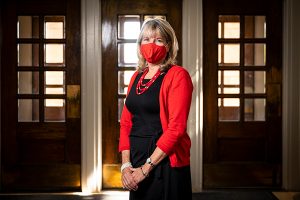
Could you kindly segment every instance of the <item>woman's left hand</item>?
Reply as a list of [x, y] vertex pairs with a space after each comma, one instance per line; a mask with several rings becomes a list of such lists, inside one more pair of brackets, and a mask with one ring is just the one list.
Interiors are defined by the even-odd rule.
[[141, 167], [137, 168], [132, 168], [133, 174], [132, 172], [132, 176], [136, 183], [139, 183], [143, 181], [146, 177], [143, 172], [141, 168]]

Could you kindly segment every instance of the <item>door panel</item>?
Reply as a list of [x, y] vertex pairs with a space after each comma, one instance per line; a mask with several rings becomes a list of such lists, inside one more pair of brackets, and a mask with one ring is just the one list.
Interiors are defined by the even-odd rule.
[[282, 37], [281, 29], [282, 21], [282, 4], [281, 0], [273, 1], [238, 1], [234, 0], [218, 1], [203, 0], [204, 14], [204, 184], [204, 188], [235, 187], [269, 187], [274, 188], [281, 187], [281, 99]]
[[81, 187], [80, 174], [81, 153], [80, 130], [80, 1], [51, 1], [30, 0], [25, 2], [21, 1], [2, 1], [1, 13], [3, 34], [1, 40], [6, 41], [1, 44], [1, 64], [2, 68], [1, 79], [1, 177], [3, 191], [59, 191], [64, 190], [79, 191]]
[[[102, 102], [103, 114], [102, 112], [103, 152], [103, 188], [121, 188], [120, 175], [120, 154], [118, 153], [119, 125], [119, 119], [124, 103], [126, 93], [130, 77], [135, 70], [137, 65], [136, 46], [136, 41], [140, 27], [145, 18], [150, 17], [162, 17], [167, 19], [173, 27], [175, 31], [180, 45], [181, 45], [181, 33], [182, 21], [181, 16], [182, 4], [181, 0], [170, 1], [156, 0], [152, 1], [142, 0], [141, 1], [129, 0], [122, 1], [116, 0], [101, 0], [102, 12], [102, 74], [103, 72], [102, 81], [103, 95]], [[178, 54], [178, 63], [181, 64], [181, 51]]]

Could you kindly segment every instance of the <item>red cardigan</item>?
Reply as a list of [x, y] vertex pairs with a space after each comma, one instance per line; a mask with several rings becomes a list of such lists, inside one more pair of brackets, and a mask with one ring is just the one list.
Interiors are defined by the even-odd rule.
[[[183, 68], [179, 66], [172, 66], [168, 71], [164, 78], [161, 86], [159, 98], [160, 110], [160, 116], [163, 132], [156, 145], [169, 156], [171, 167], [180, 167], [190, 165], [190, 153], [191, 141], [186, 131], [187, 121], [190, 108], [193, 88], [192, 82], [189, 73]], [[129, 135], [132, 127], [132, 115], [124, 104], [120, 122], [120, 130], [119, 151], [128, 150], [130, 149]], [[134, 73], [129, 84], [128, 90], [129, 92], [138, 73], [138, 72]]]

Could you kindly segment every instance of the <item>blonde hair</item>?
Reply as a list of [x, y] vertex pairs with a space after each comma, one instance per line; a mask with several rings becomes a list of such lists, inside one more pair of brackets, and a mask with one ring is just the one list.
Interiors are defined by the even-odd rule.
[[178, 46], [178, 42], [174, 31], [170, 24], [165, 20], [163, 19], [156, 18], [152, 18], [144, 21], [137, 41], [137, 45], [138, 63], [138, 71], [142, 71], [147, 67], [147, 63], [140, 51], [140, 48], [143, 37], [145, 32], [150, 31], [153, 33], [156, 32], [160, 34], [165, 41], [169, 49], [166, 58], [160, 66], [160, 70], [163, 71], [167, 69], [172, 65], [176, 64], [176, 58], [179, 47]]

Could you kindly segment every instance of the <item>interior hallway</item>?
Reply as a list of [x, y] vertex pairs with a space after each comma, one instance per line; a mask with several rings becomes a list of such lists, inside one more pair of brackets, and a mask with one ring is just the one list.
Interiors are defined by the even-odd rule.
[[[299, 112], [293, 112], [295, 109], [295, 104], [298, 108], [299, 102], [299, 78], [298, 80], [299, 72], [299, 59], [294, 55], [298, 52], [300, 41], [298, 36], [299, 30], [298, 25], [300, 21], [296, 19], [299, 18], [299, 12], [296, 12], [297, 8], [299, 8], [299, 1], [293, 0], [284, 0], [286, 9], [284, 20], [286, 36], [285, 37], [285, 55], [284, 69], [285, 73], [283, 73], [285, 82], [283, 90], [284, 94], [284, 102], [283, 113], [286, 115], [283, 120], [284, 124], [284, 130], [283, 153], [283, 179], [282, 188], [288, 190], [292, 191], [296, 190], [299, 191], [299, 162], [297, 162], [299, 159], [299, 144], [297, 141], [299, 137]], [[92, 88], [99, 88], [98, 82], [94, 80], [100, 80], [101, 77], [99, 71], [100, 67], [96, 64], [98, 64], [99, 60], [93, 53], [100, 53], [97, 51], [87, 51], [87, 56], [83, 58], [83, 66], [84, 67], [80, 68], [79, 64], [70, 66], [77, 66], [78, 70], [81, 69], [83, 70], [83, 74], [97, 74], [94, 76], [83, 76], [86, 78], [81, 82], [87, 85], [82, 85], [82, 91], [88, 91], [88, 93], [82, 96], [84, 100], [82, 104], [84, 107], [83, 111], [91, 111], [91, 113], [83, 112], [83, 129], [78, 128], [74, 125], [80, 125], [80, 119], [72, 120], [73, 125], [70, 130], [73, 136], [77, 135], [78, 136], [74, 139], [79, 138], [81, 129], [85, 134], [82, 135], [85, 137], [83, 141], [93, 141], [94, 143], [83, 142], [82, 152], [80, 152], [80, 148], [72, 149], [67, 149], [73, 152], [67, 155], [75, 155], [67, 157], [72, 160], [70, 168], [72, 167], [73, 171], [68, 174], [63, 172], [67, 171], [70, 172], [71, 170], [64, 165], [60, 165], [63, 173], [62, 174], [72, 175], [76, 174], [76, 178], [78, 181], [82, 177], [82, 188], [86, 188], [89, 184], [89, 177], [88, 175], [93, 173], [97, 179], [97, 180], [102, 180], [98, 177], [101, 172], [100, 168], [92, 168], [95, 166], [101, 166], [101, 159], [98, 159], [101, 146], [101, 139], [99, 135], [97, 135], [99, 132], [99, 124], [93, 122], [101, 121], [98, 114], [100, 111], [95, 109], [102, 106], [98, 106], [98, 102], [102, 102], [98, 98], [103, 91], [97, 90], [96, 94]], [[98, 32], [95, 31], [94, 35], [89, 32], [91, 30], [101, 30], [98, 26], [100, 23], [97, 21], [92, 21], [98, 19], [99, 11], [99, 9], [90, 9], [93, 8], [98, 8], [99, 1], [97, 0], [92, 1], [88, 0], [82, 0], [84, 6], [82, 10], [84, 12], [82, 22], [83, 20], [83, 27], [88, 27], [91, 29], [84, 29], [83, 32], [84, 32], [82, 41], [78, 40], [77, 45], [82, 43], [86, 46], [91, 43], [100, 45], [97, 39]], [[7, 199], [26, 199], [30, 200], [41, 199], [43, 200], [48, 199], [62, 199], [66, 200], [71, 199], [105, 199], [103, 200], [112, 199], [127, 199], [126, 193], [118, 194], [114, 194], [114, 195], [103, 193], [92, 196], [75, 194], [44, 194], [40, 195], [39, 193], [30, 194], [26, 193], [27, 194], [0, 194], [0, 200]], [[200, 151], [196, 151], [196, 148], [191, 152], [195, 153], [195, 152], [199, 153], [195, 156], [198, 159], [193, 159], [193, 169], [198, 172], [193, 172], [193, 176], [196, 177], [194, 181], [194, 185], [201, 189], [202, 185], [202, 175], [198, 169], [202, 169], [202, 164], [198, 162], [201, 155], [202, 155]], [[194, 16], [202, 16], [200, 8], [201, 5], [198, 0], [191, 0], [189, 1], [183, 1], [185, 4], [184, 8], [186, 8], [185, 13], [195, 13], [190, 11], [191, 8], [198, 9], [197, 14], [189, 15], [185, 14], [184, 17], [190, 19], [195, 19], [202, 21]], [[30, 143], [26, 144], [21, 147], [28, 146], [27, 151], [20, 151], [29, 156], [23, 156], [23, 158], [27, 158], [30, 162], [35, 158], [39, 158], [41, 163], [47, 156], [41, 151], [35, 151], [35, 150]], [[288, 199], [295, 200], [294, 196], [296, 192], [274, 192], [274, 195], [279, 199]], [[3, 133], [1, 132], [3, 145], [4, 144], [8, 146], [8, 150], [2, 152], [8, 152], [7, 157], [9, 159], [14, 157], [14, 149], [12, 145], [7, 145], [8, 143], [3, 142]], [[202, 29], [196, 29], [200, 32], [194, 31], [194, 29], [183, 34], [183, 41], [188, 41], [188, 38], [193, 38], [188, 34], [197, 33], [202, 33]], [[70, 76], [70, 83], [80, 85], [80, 78], [73, 78], [76, 76]], [[80, 54], [78, 54], [79, 47], [70, 49], [71, 55], [78, 53], [73, 57], [80, 58]], [[36, 175], [38, 171], [32, 168], [28, 167], [23, 171], [28, 171], [34, 173], [38, 180], [42, 179], [37, 175]], [[53, 152], [58, 154], [56, 157], [50, 157], [54, 159], [66, 161], [63, 156], [58, 153], [63, 151], [57, 151]], [[183, 43], [188, 47], [191, 48], [191, 43], [198, 44], [199, 42], [192, 41]], [[2, 114], [5, 107], [11, 108], [1, 101], [2, 103], [0, 109]], [[31, 41], [36, 42], [36, 39], [27, 39], [23, 40], [22, 38], [17, 40], [20, 42]], [[7, 31], [11, 33], [15, 33], [16, 25], [14, 20], [12, 24], [13, 31]], [[198, 63], [198, 57], [194, 56], [189, 53], [188, 58], [196, 58]], [[22, 69], [20, 72], [21, 73], [25, 72], [23, 70], [28, 70], [25, 66], [21, 66]], [[76, 27], [81, 27], [80, 20], [72, 20], [78, 22]], [[54, 148], [56, 149], [63, 148], [61, 142], [57, 144], [59, 148]], [[12, 84], [6, 84], [6, 86], [16, 86], [16, 81]], [[13, 122], [17, 120], [9, 120], [6, 115], [5, 121]], [[43, 144], [33, 143], [36, 145], [41, 145], [41, 149], [45, 149]], [[78, 92], [79, 87], [75, 87], [70, 87], [71, 88]], [[194, 138], [194, 141], [202, 141], [202, 138]], [[16, 127], [15, 124], [11, 125], [11, 124], [7, 127], [12, 127], [13, 130]], [[60, 137], [55, 134], [51, 134], [51, 136], [61, 139]], [[188, 20], [192, 24], [200, 24], [193, 21], [193, 20]], [[2, 93], [1, 97], [5, 97], [8, 95], [5, 95], [2, 88]], [[90, 116], [96, 116], [96, 119], [90, 120]], [[26, 94], [28, 99], [28, 95], [35, 97], [36, 94]], [[37, 71], [34, 65], [30, 70]], [[53, 168], [49, 165], [47, 169], [52, 170]], [[65, 42], [65, 38], [58, 41], [61, 42]], [[32, 153], [36, 153], [39, 155], [34, 157]], [[83, 160], [82, 163], [79, 155], [82, 155]], [[1, 158], [1, 166], [3, 163], [3, 155]], [[75, 75], [80, 76], [80, 73], [74, 73]], [[193, 121], [191, 121], [191, 124], [198, 124]], [[33, 134], [34, 136], [39, 137], [39, 134]], [[27, 179], [21, 179], [22, 181], [27, 182]], [[13, 67], [8, 67], [8, 69], [16, 69]], [[46, 8], [45, 6], [46, 14], [49, 14]], [[80, 15], [76, 15], [75, 17], [80, 18]], [[80, 63], [73, 60], [71, 61], [75, 63]], [[7, 123], [1, 122], [2, 126]], [[223, 197], [227, 200], [230, 200], [230, 198]], [[94, 65], [90, 65], [90, 63], [97, 63]], [[65, 130], [60, 128], [59, 128], [55, 127], [59, 130]], [[62, 10], [62, 6], [57, 8]], [[184, 23], [186, 27], [189, 23]], [[77, 130], [76, 134], [74, 134], [74, 130]], [[96, 46], [95, 49], [101, 49]], [[12, 49], [15, 54], [15, 49], [12, 48]], [[41, 100], [40, 104], [41, 106], [43, 102]], [[1, 67], [2, 72], [3, 74], [3, 67]], [[61, 3], [60, 0], [55, 1]], [[196, 4], [200, 6], [192, 6]], [[68, 19], [70, 19], [70, 15], [68, 15]], [[92, 23], [94, 27], [90, 27]], [[0, 177], [4, 177], [2, 173]], [[98, 185], [101, 185], [100, 181], [99, 181]], [[187, 58], [187, 55], [182, 57]], [[81, 172], [80, 167], [83, 167]], [[81, 173], [84, 176], [80, 177]], [[43, 50], [41, 47], [40, 49], [42, 52]], [[6, 61], [8, 59], [1, 59]], [[93, 106], [97, 104], [96, 108]], [[39, 115], [44, 116], [43, 113]], [[40, 128], [44, 130], [43, 126]], [[6, 134], [10, 136], [13, 134]], [[43, 179], [48, 181], [50, 179]], [[51, 5], [54, 5], [52, 1]], [[190, 27], [196, 27], [195, 25]], [[89, 48], [83, 48], [85, 50]], [[192, 49], [198, 49], [197, 47]], [[38, 54], [42, 56], [42, 53]], [[91, 56], [94, 59], [90, 59]], [[93, 66], [91, 67], [85, 67], [87, 66]], [[91, 126], [93, 130], [91, 132]], [[74, 170], [77, 173], [73, 173]], [[3, 187], [1, 184], [1, 190]], [[67, 195], [68, 199], [67, 197], [62, 195]], [[98, 6], [93, 6], [96, 4]], [[60, 18], [56, 20], [61, 20]], [[0, 36], [2, 37], [2, 32]], [[96, 39], [91, 39], [93, 37]], [[71, 62], [66, 62], [69, 64]], [[194, 65], [189, 65], [192, 67]], [[61, 70], [58, 66], [57, 68]], [[3, 121], [5, 119], [2, 117]], [[3, 78], [0, 79], [3, 81]], [[197, 147], [195, 144], [194, 147]], [[35, 0], [31, 0], [32, 2]], [[71, 5], [75, 5], [74, 3]], [[27, 133], [26, 131], [23, 133]], [[48, 138], [44, 138], [45, 140]], [[16, 95], [12, 96], [15, 97]]]

